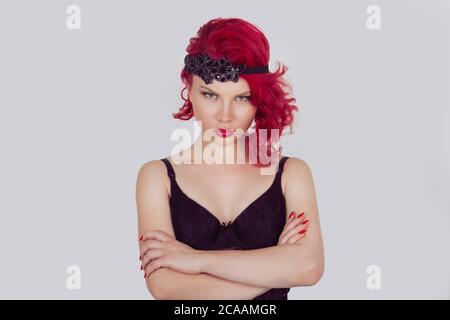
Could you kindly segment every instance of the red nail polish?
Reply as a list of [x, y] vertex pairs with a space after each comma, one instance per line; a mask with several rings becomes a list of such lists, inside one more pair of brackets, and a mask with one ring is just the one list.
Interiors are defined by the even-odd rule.
[[142, 256], [140, 254], [139, 259], [140, 260], [142, 260]]
[[301, 234], [304, 234], [306, 231], [306, 229], [302, 230], [297, 233]]
[[292, 211], [289, 216], [289, 220], [290, 219], [294, 216], [294, 211]]
[[309, 220], [306, 220], [301, 223], [303, 225], [309, 222]]
[[304, 212], [303, 212], [296, 218], [300, 218], [299, 219], [304, 215]]
[[144, 277], [145, 279], [147, 274], [145, 272]]
[[143, 235], [139, 238], [139, 239], [141, 242], [144, 236]]
[[141, 270], [143, 270], [143, 266], [141, 264], [140, 269]]

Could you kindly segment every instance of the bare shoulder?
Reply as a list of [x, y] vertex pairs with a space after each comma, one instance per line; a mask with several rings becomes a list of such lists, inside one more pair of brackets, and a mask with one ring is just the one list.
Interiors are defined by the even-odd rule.
[[[168, 191], [165, 185], [168, 179], [167, 170], [163, 161], [159, 160], [152, 160], [142, 165], [139, 170], [136, 186], [136, 198], [138, 222], [138, 237], [152, 230], [158, 230], [164, 232], [175, 239], [175, 234], [172, 223]], [[161, 268], [146, 279], [147, 287], [154, 297], [160, 297], [163, 289], [165, 279], [160, 274], [164, 273]]]
[[[169, 207], [170, 189], [170, 180], [167, 172], [167, 168], [163, 161], [159, 160], [152, 160], [145, 163], [141, 166], [137, 175], [136, 186], [136, 199], [138, 207], [138, 213], [139, 217], [145, 216], [147, 217], [159, 214], [162, 218]], [[143, 229], [148, 229], [145, 225]], [[154, 209], [158, 209], [157, 213]]]
[[307, 285], [312, 285], [318, 282], [324, 272], [324, 252], [322, 235], [319, 216], [319, 212], [316, 193], [313, 180], [313, 176], [309, 165], [302, 159], [291, 157], [285, 162], [285, 166], [286, 180], [285, 196], [286, 204], [286, 221], [290, 212], [300, 213], [304, 213], [303, 219], [309, 221], [307, 229], [307, 235], [301, 239], [296, 241], [296, 244], [301, 244], [302, 250], [308, 252], [307, 255], [311, 262], [311, 270]]
[[152, 160], [145, 163], [140, 167], [138, 176], [139, 175], [159, 175], [165, 171], [165, 165], [161, 160], [157, 159], [158, 160]]
[[145, 163], [141, 166], [138, 172], [137, 179], [137, 187], [146, 185], [150, 185], [154, 186], [158, 184], [164, 186], [167, 190], [168, 182], [167, 169], [165, 164], [161, 160], [157, 159], [158, 160], [152, 160]]
[[311, 184], [313, 179], [312, 174], [310, 167], [305, 160], [295, 157], [289, 157], [286, 161], [283, 170], [283, 177], [285, 189], [295, 187], [299, 187], [299, 185]]
[[286, 160], [283, 171], [285, 170], [288, 172], [298, 174], [307, 174], [311, 173], [311, 171], [310, 167], [305, 160], [295, 157], [290, 157]]

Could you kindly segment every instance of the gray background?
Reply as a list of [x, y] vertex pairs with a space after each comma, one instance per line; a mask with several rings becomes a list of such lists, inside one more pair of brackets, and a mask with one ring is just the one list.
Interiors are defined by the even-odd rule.
[[[290, 289], [289, 299], [412, 299], [449, 299], [450, 125], [450, 1], [229, 1], [225, 3], [216, 1], [21, 1], [0, 1], [0, 250], [0, 298], [121, 299], [151, 299], [145, 286], [138, 257], [135, 185], [137, 172], [142, 163], [167, 156], [176, 143], [170, 141], [170, 132], [179, 127], [193, 128], [193, 123], [174, 120], [171, 116], [181, 105], [179, 75], [188, 42], [202, 24], [214, 17], [241, 17], [263, 28], [271, 46], [270, 70], [274, 70], [276, 60], [289, 66], [287, 76], [299, 105], [293, 134], [282, 139], [285, 155], [303, 158], [313, 170], [325, 245], [326, 267], [324, 276], [316, 286]], [[380, 266], [382, 273], [382, 290], [368, 290], [366, 268], [373, 264]], [[381, 7], [381, 30], [368, 30], [366, 8], [373, 3]], [[66, 9], [71, 3], [81, 7], [81, 30], [68, 30]], [[73, 264], [81, 266], [81, 290], [68, 290], [66, 268]]]

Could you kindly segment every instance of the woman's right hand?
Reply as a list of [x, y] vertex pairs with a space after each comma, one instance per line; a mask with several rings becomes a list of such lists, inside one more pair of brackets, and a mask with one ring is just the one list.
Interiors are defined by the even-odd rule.
[[298, 215], [296, 215], [294, 211], [292, 211], [279, 238], [278, 245], [282, 245], [286, 243], [297, 243], [297, 241], [305, 237], [309, 223], [309, 220], [306, 219], [304, 212], [303, 212]]

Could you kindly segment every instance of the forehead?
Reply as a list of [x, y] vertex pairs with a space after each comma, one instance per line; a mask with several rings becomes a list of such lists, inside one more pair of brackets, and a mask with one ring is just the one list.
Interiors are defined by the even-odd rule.
[[248, 83], [245, 79], [241, 78], [236, 82], [232, 81], [228, 81], [222, 82], [215, 80], [211, 83], [207, 85], [198, 75], [193, 75], [193, 86], [199, 88], [201, 85], [203, 88], [207, 88], [215, 92], [227, 94], [228, 93], [242, 93], [250, 90]]

